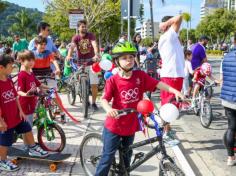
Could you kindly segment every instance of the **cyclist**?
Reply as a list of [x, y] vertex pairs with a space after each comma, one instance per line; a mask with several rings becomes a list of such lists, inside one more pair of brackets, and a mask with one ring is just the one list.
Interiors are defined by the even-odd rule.
[[75, 48], [77, 48], [78, 60], [79, 65], [83, 65], [83, 63], [84, 63], [88, 64], [86, 68], [89, 74], [90, 83], [91, 87], [92, 95], [92, 107], [94, 111], [97, 111], [98, 109], [96, 102], [98, 90], [98, 84], [99, 82], [98, 75], [91, 70], [91, 65], [98, 60], [99, 60], [100, 56], [99, 51], [94, 34], [88, 32], [87, 29], [87, 23], [84, 19], [78, 22], [79, 34], [74, 36], [72, 39], [72, 43], [70, 47], [68, 52], [67, 61], [68, 61], [72, 58], [73, 54]]
[[24, 141], [29, 147], [29, 155], [34, 156], [40, 157], [44, 157], [48, 156], [48, 152], [42, 150], [40, 146], [35, 143], [32, 132], [32, 128], [26, 120], [26, 117], [22, 110], [21, 105], [20, 105], [14, 85], [11, 79], [8, 78], [8, 75], [10, 75], [13, 69], [13, 62], [14, 62], [13, 58], [7, 55], [0, 55], [0, 97], [1, 95], [0, 102], [0, 170], [11, 171], [15, 171], [20, 168], [14, 164], [9, 160], [7, 160], [7, 155], [8, 147], [12, 146], [13, 137], [13, 133], [22, 134], [24, 135]]
[[32, 128], [33, 124], [33, 115], [36, 107], [37, 101], [37, 97], [33, 96], [35, 91], [36, 93], [38, 87], [41, 89], [49, 89], [49, 87], [45, 85], [40, 83], [39, 81], [32, 72], [32, 68], [34, 67], [35, 59], [34, 53], [31, 51], [27, 50], [23, 52], [19, 52], [18, 57], [21, 63], [21, 70], [18, 75], [18, 89], [17, 89], [19, 97], [19, 100], [22, 107], [23, 112], [27, 115], [27, 119]]
[[[48, 39], [42, 36], [37, 36], [34, 41], [35, 43], [36, 48], [33, 51], [33, 52], [35, 56], [35, 62], [34, 66], [32, 70], [36, 77], [39, 76], [50, 76], [52, 75], [52, 71], [50, 67], [51, 62], [55, 67], [56, 69], [55, 71], [55, 75], [59, 75], [60, 74], [60, 70], [59, 66], [57, 62], [54, 58], [54, 53], [53, 53], [48, 50], [46, 50], [47, 40]], [[47, 79], [47, 86], [50, 87], [57, 88], [57, 83], [54, 77], [50, 79]], [[61, 108], [62, 107], [58, 106], [60, 109], [61, 120], [64, 124], [65, 120], [65, 114]], [[56, 100], [57, 99], [53, 100], [58, 104]]]
[[[139, 101], [143, 99], [143, 93], [147, 91], [153, 91], [157, 88], [171, 92], [177, 97], [183, 98], [183, 95], [178, 91], [161, 82], [152, 78], [144, 72], [139, 70], [133, 70], [135, 62], [135, 58], [137, 51], [134, 45], [129, 42], [123, 42], [125, 43], [118, 42], [114, 47], [112, 51], [113, 59], [114, 63], [118, 66], [119, 72], [107, 80], [103, 97], [102, 102], [103, 107], [107, 113], [107, 117], [104, 125], [103, 136], [103, 152], [96, 171], [96, 176], [107, 176], [113, 159], [122, 139], [122, 145], [126, 148], [133, 143], [135, 131], [139, 131], [140, 127], [138, 120], [137, 114], [134, 113], [122, 116], [119, 117], [117, 111], [126, 108], [136, 108]], [[124, 156], [125, 167], [129, 167], [132, 151]], [[109, 103], [113, 98], [112, 106], [109, 105]]]
[[192, 100], [192, 107], [196, 107], [196, 96], [200, 89], [201, 88], [205, 85], [206, 76], [207, 77], [208, 77], [213, 81], [219, 84], [220, 84], [220, 81], [215, 79], [211, 73], [212, 73], [212, 69], [210, 64], [206, 62], [201, 65], [201, 67], [197, 68], [194, 73], [193, 80], [192, 80], [194, 84]]

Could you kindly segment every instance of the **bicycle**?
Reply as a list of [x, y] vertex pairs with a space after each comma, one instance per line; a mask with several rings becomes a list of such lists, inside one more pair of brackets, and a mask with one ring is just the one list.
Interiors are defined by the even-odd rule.
[[[46, 94], [36, 94], [34, 95], [39, 97], [39, 99], [38, 104], [35, 111], [36, 117], [33, 122], [33, 126], [36, 126], [37, 130], [37, 136], [38, 142], [42, 149], [47, 150], [45, 151], [60, 152], [65, 148], [66, 143], [66, 139], [65, 134], [62, 128], [54, 121], [47, 114], [47, 109], [49, 105], [55, 91], [54, 89], [50, 89]], [[19, 136], [14, 136], [14, 142], [16, 142]]]
[[74, 105], [75, 103], [76, 97], [78, 94], [80, 98], [80, 102], [82, 102], [82, 109], [83, 117], [86, 118], [88, 117], [88, 112], [89, 94], [89, 76], [87, 70], [86, 72], [86, 67], [87, 63], [85, 63], [80, 67], [78, 68], [72, 60], [71, 64], [73, 72], [68, 83], [67, 93], [67, 97], [70, 105]]
[[208, 85], [204, 85], [204, 87], [200, 89], [198, 94], [196, 97], [195, 101], [196, 106], [192, 107], [191, 105], [192, 99], [187, 99], [185, 100], [186, 101], [178, 102], [179, 105], [180, 117], [187, 113], [192, 111], [198, 116], [200, 116], [200, 120], [201, 124], [204, 128], [208, 128], [210, 125], [213, 119], [212, 106], [211, 108], [210, 100], [211, 96], [209, 94], [209, 89], [211, 93], [212, 92], [212, 88], [216, 86], [216, 84], [215, 82]]
[[[118, 157], [115, 157], [112, 163], [109, 173], [110, 176], [120, 175], [124, 176], [128, 176], [130, 172], [134, 170], [152, 157], [159, 153], [162, 155], [159, 165], [159, 175], [162, 176], [166, 175], [173, 174], [177, 176], [183, 176], [185, 175], [182, 170], [178, 167], [172, 158], [167, 154], [165, 146], [162, 138], [163, 132], [163, 128], [159, 126], [159, 125], [155, 119], [155, 114], [151, 113], [145, 116], [138, 112], [138, 117], [147, 127], [156, 130], [156, 136], [133, 144], [128, 147], [130, 148], [124, 148], [121, 144], [118, 150]], [[102, 138], [101, 134], [95, 133], [88, 133], [82, 141], [80, 149], [80, 155], [82, 167], [86, 175], [90, 176], [95, 174], [96, 167], [101, 157], [102, 149]], [[145, 154], [142, 152], [136, 153], [133, 160], [128, 168], [125, 168], [123, 157], [126, 153], [134, 149], [139, 147], [144, 146], [155, 143], [156, 141], [160, 143], [152, 149], [152, 150]], [[118, 115], [123, 115], [131, 113], [137, 113], [136, 109], [125, 109], [118, 111]], [[147, 123], [144, 119], [148, 116], [150, 118], [155, 125]], [[93, 144], [88, 144], [90, 141], [95, 141], [96, 146], [91, 145]], [[86, 151], [90, 147], [91, 151]], [[96, 151], [97, 146], [100, 150]]]

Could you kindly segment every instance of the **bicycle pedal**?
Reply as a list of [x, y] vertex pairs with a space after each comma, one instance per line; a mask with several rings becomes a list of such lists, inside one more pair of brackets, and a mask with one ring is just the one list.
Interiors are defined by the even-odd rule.
[[144, 158], [144, 153], [142, 152], [138, 152], [140, 153], [136, 153], [134, 156], [134, 159], [132, 163], [132, 164], [136, 162], [136, 160], [138, 160], [142, 158], [143, 156]]

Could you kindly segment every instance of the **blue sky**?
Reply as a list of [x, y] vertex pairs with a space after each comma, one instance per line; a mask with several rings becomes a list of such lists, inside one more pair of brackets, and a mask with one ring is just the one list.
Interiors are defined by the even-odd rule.
[[[200, 6], [201, 0], [167, 0], [164, 6], [161, 4], [161, 0], [153, 0], [154, 12], [154, 21], [160, 21], [163, 16], [168, 15], [177, 15], [180, 11], [185, 12], [190, 12], [191, 1], [192, 1], [192, 28], [196, 27], [200, 19]], [[11, 2], [17, 4], [21, 6], [32, 8], [36, 8], [41, 11], [44, 11], [45, 7], [44, 3], [43, 5], [43, 0], [8, 0], [6, 1]], [[150, 18], [149, 4], [149, 0], [143, 0], [145, 9], [145, 18]], [[186, 27], [186, 24], [183, 24], [183, 27]]]

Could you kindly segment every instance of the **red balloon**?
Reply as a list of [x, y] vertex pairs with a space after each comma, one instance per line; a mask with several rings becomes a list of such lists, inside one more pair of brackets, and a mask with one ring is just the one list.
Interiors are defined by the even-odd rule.
[[93, 63], [92, 67], [92, 71], [96, 73], [100, 72], [101, 70], [100, 65], [99, 67], [99, 62], [94, 62], [96, 63]]
[[148, 114], [153, 112], [154, 110], [154, 103], [153, 105], [152, 101], [148, 100], [143, 100], [139, 101], [139, 102], [137, 106], [137, 111], [142, 114]]

